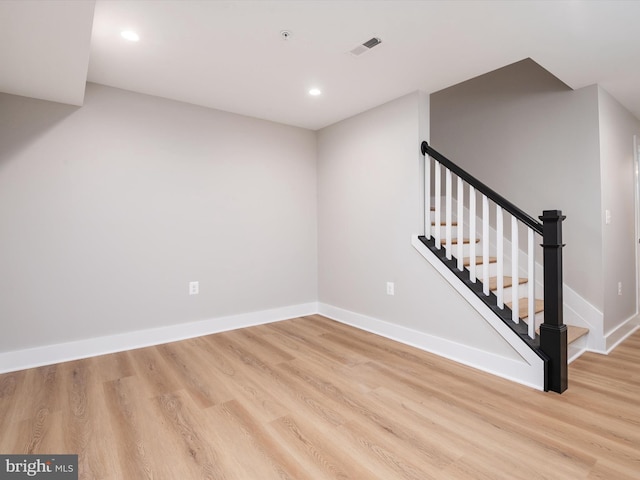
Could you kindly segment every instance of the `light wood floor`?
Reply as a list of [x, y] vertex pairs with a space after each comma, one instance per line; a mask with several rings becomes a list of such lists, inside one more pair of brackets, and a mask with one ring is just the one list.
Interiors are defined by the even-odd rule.
[[615, 480], [640, 479], [640, 331], [606, 357], [587, 353], [570, 366], [570, 389], [562, 395], [535, 391], [315, 315], [176, 343], [0, 375], [0, 453], [78, 453], [80, 478], [124, 480], [153, 479], [323, 480], [327, 479], [384, 480], [407, 479], [600, 479]]

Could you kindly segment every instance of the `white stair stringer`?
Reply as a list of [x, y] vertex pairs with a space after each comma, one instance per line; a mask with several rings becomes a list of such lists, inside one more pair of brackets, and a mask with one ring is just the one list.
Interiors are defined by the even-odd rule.
[[463, 281], [459, 278], [433, 253], [421, 242], [417, 235], [412, 235], [412, 245], [459, 293], [509, 344], [519, 355], [522, 359], [522, 363], [506, 362], [500, 365], [494, 365], [491, 369], [493, 373], [506, 378], [544, 391], [545, 371], [545, 364], [542, 358], [535, 352], [485, 304], [471, 291]]

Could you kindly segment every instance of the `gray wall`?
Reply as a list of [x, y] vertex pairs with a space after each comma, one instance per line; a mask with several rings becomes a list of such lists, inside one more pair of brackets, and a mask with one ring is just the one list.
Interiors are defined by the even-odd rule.
[[[428, 106], [424, 95], [417, 92], [320, 130], [318, 134], [318, 201], [319, 301], [331, 305], [508, 357], [518, 358], [509, 345], [488, 325], [410, 244], [412, 234], [423, 233], [421, 186], [421, 159], [419, 144], [428, 130], [426, 114]], [[386, 296], [386, 281], [395, 282], [395, 296]]]
[[[635, 230], [635, 173], [633, 135], [640, 134], [640, 122], [627, 110], [603, 89], [599, 88], [598, 103], [599, 109], [602, 198], [603, 249], [602, 258], [604, 273], [604, 333], [608, 334], [616, 327], [636, 314], [638, 287], [636, 283], [636, 252], [637, 242]], [[605, 210], [611, 210], [611, 224], [605, 224]], [[617, 283], [622, 281], [622, 296], [618, 295]]]
[[[317, 299], [316, 136], [314, 132], [91, 84], [87, 86], [85, 106], [76, 108], [0, 93], [0, 352], [310, 302]], [[187, 288], [190, 280], [200, 281], [200, 295], [187, 296]]]
[[600, 311], [604, 308], [602, 285], [603, 272], [602, 255], [601, 197], [598, 122], [598, 88], [594, 86], [574, 91], [530, 59], [514, 64], [432, 94], [431, 99], [431, 142], [432, 146], [534, 217], [546, 209], [561, 209], [567, 218], [564, 224], [564, 252], [565, 282]]

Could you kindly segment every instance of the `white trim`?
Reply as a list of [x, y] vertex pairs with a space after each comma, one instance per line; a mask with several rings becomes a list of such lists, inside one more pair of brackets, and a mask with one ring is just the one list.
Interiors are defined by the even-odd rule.
[[274, 322], [317, 313], [318, 309], [317, 301], [301, 304], [266, 310], [185, 323], [147, 329], [58, 344], [48, 345], [0, 353], [0, 373], [9, 372], [112, 353], [167, 343], [215, 333]]
[[640, 311], [640, 264], [639, 253], [640, 245], [636, 242], [640, 242], [640, 139], [637, 135], [633, 135], [633, 154], [634, 158], [633, 162], [634, 172], [634, 198], [635, 236], [634, 240], [635, 248], [635, 264], [636, 282], [635, 291], [636, 297], [635, 314], [638, 315]]
[[640, 328], [640, 316], [636, 314], [623, 322], [605, 335], [605, 353], [608, 354], [627, 338]]
[[588, 350], [583, 346], [577, 346], [576, 343], [582, 341], [579, 339], [575, 342], [571, 343], [568, 347], [568, 359], [567, 363], [570, 364], [577, 359], [584, 353]]
[[508, 358], [440, 337], [435, 336], [419, 331], [323, 303], [319, 303], [319, 314], [345, 324], [364, 330], [443, 357], [468, 366], [542, 391], [544, 387], [544, 367], [542, 361], [534, 354], [539, 363], [538, 365], [531, 365], [525, 360], [520, 361]]

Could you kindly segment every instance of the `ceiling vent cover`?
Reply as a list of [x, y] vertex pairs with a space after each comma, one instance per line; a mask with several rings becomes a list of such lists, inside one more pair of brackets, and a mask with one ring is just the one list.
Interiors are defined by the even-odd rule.
[[372, 48], [380, 44], [382, 39], [374, 37], [360, 45], [351, 50], [350, 53], [355, 56], [358, 56], [368, 51]]

